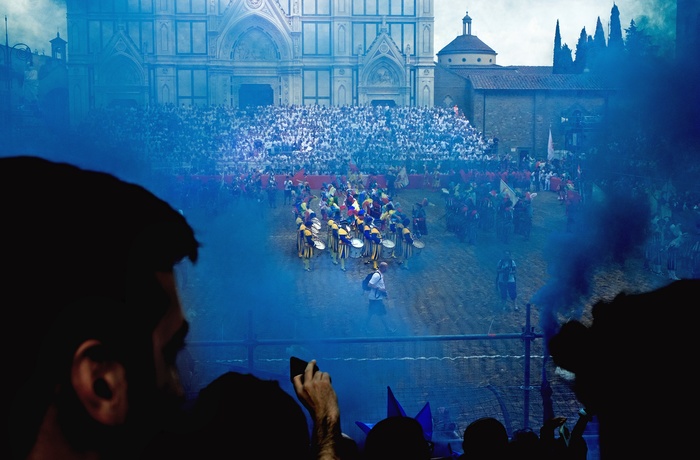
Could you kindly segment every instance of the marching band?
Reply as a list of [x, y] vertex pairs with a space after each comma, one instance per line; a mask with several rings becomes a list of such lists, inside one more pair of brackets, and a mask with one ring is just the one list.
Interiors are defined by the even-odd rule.
[[[362, 206], [359, 208], [359, 200], [354, 197], [349, 189], [341, 207], [330, 207], [332, 214], [323, 215], [324, 219], [319, 219], [309, 205], [310, 199], [297, 199], [294, 209], [296, 218], [297, 234], [297, 251], [306, 271], [311, 271], [311, 259], [328, 252], [334, 265], [340, 265], [341, 271], [346, 271], [346, 262], [347, 258], [364, 259], [364, 264], [372, 264], [374, 269], [378, 268], [379, 258], [394, 259], [405, 269], [409, 269], [409, 260], [420, 253], [426, 245], [411, 233], [409, 217], [395, 209], [393, 203], [387, 199], [377, 210], [376, 203], [379, 199], [376, 194], [362, 194]], [[328, 198], [322, 189], [322, 201]], [[323, 232], [323, 223], [327, 226]]]

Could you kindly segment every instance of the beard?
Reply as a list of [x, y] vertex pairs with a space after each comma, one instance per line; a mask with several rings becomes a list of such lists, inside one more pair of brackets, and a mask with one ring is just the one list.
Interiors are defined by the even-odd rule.
[[184, 424], [183, 398], [167, 393], [152, 386], [135, 385], [130, 381], [128, 398], [129, 404], [125, 423], [115, 426], [104, 425], [90, 416], [71, 385], [63, 386], [65, 390], [60, 392], [56, 400], [59, 424], [69, 444], [78, 452], [99, 452], [104, 459], [117, 460], [139, 458], [144, 449], [152, 444], [154, 438], [163, 433], [175, 432]]

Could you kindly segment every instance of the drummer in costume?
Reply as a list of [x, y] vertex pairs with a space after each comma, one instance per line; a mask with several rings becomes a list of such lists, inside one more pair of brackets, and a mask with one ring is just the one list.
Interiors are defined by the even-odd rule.
[[304, 243], [304, 231], [306, 227], [301, 217], [302, 216], [297, 216], [296, 220], [297, 236], [297, 247], [298, 257], [303, 257]]
[[304, 221], [307, 222], [312, 221], [317, 217], [315, 211], [314, 211], [310, 208], [307, 207], [305, 211], [304, 212]]
[[395, 216], [396, 212], [393, 207], [393, 203], [387, 203], [385, 210], [382, 214], [381, 219], [383, 224], [383, 228], [387, 230], [388, 239], [394, 243], [394, 248], [391, 249], [391, 258], [396, 258], [394, 251], [397, 241], [396, 227], [397, 217]]
[[[363, 242], [363, 246], [362, 257], [371, 257], [371, 232], [373, 220], [371, 216], [365, 215], [363, 224], [362, 225], [362, 234], [361, 238]], [[366, 264], [370, 264], [370, 261], [367, 261]]]
[[373, 201], [372, 197], [369, 195], [365, 194], [364, 199], [362, 202], [361, 207], [365, 211], [366, 215], [370, 215], [370, 213]]
[[370, 260], [373, 264], [373, 268], [378, 271], [378, 260], [380, 256], [383, 247], [382, 242], [382, 236], [380, 232], [378, 227], [371, 225], [369, 240], [370, 250]]
[[397, 258], [396, 253], [396, 248], [398, 244], [397, 231], [397, 226], [398, 220], [396, 217], [392, 216], [389, 221], [388, 229], [389, 231], [388, 236], [389, 234], [389, 239], [395, 246], [391, 249], [391, 253], [390, 258]]
[[395, 224], [396, 230], [396, 238], [394, 250], [394, 254], [401, 256], [403, 253], [403, 232], [404, 226], [403, 221], [407, 218], [399, 213], [395, 214], [396, 220]]
[[314, 254], [314, 248], [313, 233], [311, 229], [312, 225], [312, 221], [307, 221], [304, 225], [303, 233], [304, 239], [304, 244], [302, 256], [303, 260], [304, 267], [306, 271], [311, 271], [310, 265], [310, 261]]
[[409, 261], [413, 254], [413, 245], [414, 239], [412, 234], [410, 230], [410, 220], [406, 217], [403, 222], [402, 237], [402, 258], [403, 256], [402, 268], [409, 269]]
[[337, 223], [332, 219], [327, 220], [328, 229], [327, 242], [330, 249], [331, 257], [334, 265], [338, 265], [337, 257], [338, 259], [338, 233], [339, 227]]
[[336, 223], [341, 217], [341, 211], [340, 207], [337, 202], [331, 201], [329, 203], [329, 216], [335, 220], [336, 220]]
[[346, 207], [347, 218], [351, 220], [351, 224], [354, 224], [354, 220], [359, 210], [359, 205], [352, 194], [351, 190], [348, 190], [344, 203]]
[[346, 259], [349, 257], [351, 244], [352, 245], [349, 233], [348, 232], [342, 224], [338, 226], [338, 245], [337, 258], [339, 259], [341, 268], [342, 271], [346, 271], [345, 264]]
[[354, 217], [352, 226], [355, 233], [356, 238], [364, 239], [363, 235], [364, 229], [364, 223], [365, 211], [360, 209]]

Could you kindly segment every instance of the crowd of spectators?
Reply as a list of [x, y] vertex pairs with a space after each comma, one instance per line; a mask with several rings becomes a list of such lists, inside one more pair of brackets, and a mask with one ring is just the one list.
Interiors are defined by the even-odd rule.
[[[496, 199], [491, 194], [499, 189], [500, 179], [528, 199], [528, 192], [557, 191], [549, 182], [553, 180], [575, 190], [583, 205], [592, 199], [593, 184], [585, 156], [564, 158], [551, 161], [531, 157], [513, 158], [509, 152], [498, 152], [497, 143], [477, 131], [461, 113], [441, 107], [328, 106], [264, 106], [241, 109], [224, 106], [190, 106], [159, 105], [140, 107], [117, 107], [94, 109], [77, 130], [84, 141], [96, 149], [130, 155], [134, 163], [145, 169], [183, 178], [178, 195], [205, 196], [199, 203], [213, 206], [232, 197], [249, 196], [258, 200], [263, 193], [262, 175], [292, 175], [303, 169], [306, 175], [329, 175], [348, 180], [353, 177], [394, 176], [403, 167], [408, 174], [422, 176], [422, 187], [454, 192], [456, 188], [479, 190], [476, 197], [453, 195], [454, 213], [453, 231], [471, 243], [475, 242], [471, 217], [479, 213], [479, 228], [491, 229], [498, 208], [481, 206]], [[700, 193], [689, 190], [678, 191], [666, 184], [657, 184], [647, 175], [635, 175], [633, 166], [620, 164], [625, 173], [595, 178], [598, 189], [648, 198], [652, 205], [652, 227], [663, 218], [685, 234], [677, 251], [678, 263], [671, 264], [669, 277], [673, 279], [677, 264], [683, 273], [699, 276], [700, 245], [695, 237], [700, 231], [697, 222]], [[659, 263], [665, 265], [666, 255], [647, 250], [648, 263], [656, 273]], [[189, 179], [196, 176], [228, 177], [231, 182], [201, 183]], [[570, 224], [576, 221], [565, 194], [560, 190]], [[526, 217], [523, 237], [529, 236]]]
[[465, 117], [441, 107], [428, 108], [367, 106], [266, 106], [244, 109], [221, 106], [158, 106], [95, 109], [77, 129], [88, 141], [97, 146], [137, 153], [142, 163], [174, 172], [202, 175], [245, 173], [251, 170], [271, 170], [277, 173], [295, 172], [303, 168], [310, 175], [347, 174], [349, 163], [364, 173], [384, 173], [391, 167], [406, 166], [409, 173], [423, 173], [425, 168], [434, 171], [440, 166], [445, 170], [452, 168], [460, 169], [499, 170], [500, 160], [493, 139], [488, 139], [475, 129]]
[[[413, 174], [424, 174], [425, 186], [448, 188], [447, 201], [453, 200], [456, 211], [467, 216], [472, 209], [479, 209], [484, 223], [488, 221], [486, 211], [478, 207], [481, 202], [507, 200], [505, 195], [492, 195], [501, 179], [520, 192], [522, 202], [528, 203], [528, 194], [551, 190], [548, 180], [558, 176], [589, 198], [573, 165], [563, 167], [529, 158], [518, 164], [506, 155], [499, 155], [496, 146], [471, 126], [467, 119], [443, 108], [419, 108], [292, 106], [267, 106], [243, 110], [220, 106], [200, 107], [155, 106], [140, 108], [96, 109], [77, 130], [96, 151], [111, 150], [137, 156], [139, 164], [187, 177], [199, 175], [245, 174], [258, 190], [262, 171], [287, 174], [303, 169], [312, 175], [331, 175], [384, 174], [398, 167], [405, 167]], [[621, 191], [638, 199], [639, 203], [650, 201], [650, 216], [659, 236], [645, 247], [646, 268], [675, 281], [677, 276], [700, 279], [700, 228], [698, 217], [700, 201], [695, 190], [677, 190], [670, 184], [654, 184], [650, 178], [630, 174], [596, 181], [596, 185], [610, 192]], [[501, 436], [499, 442], [514, 454], [503, 453], [503, 458], [526, 458], [529, 441], [536, 447], [531, 458], [586, 458], [587, 447], [582, 437], [582, 428], [591, 418], [584, 411], [571, 433], [563, 420], [557, 416], [547, 420], [539, 433], [516, 432], [508, 439]], [[433, 443], [427, 443], [428, 449], [413, 449], [427, 458], [432, 454]], [[464, 454], [470, 447], [467, 428], [464, 433]], [[667, 254], [676, 241], [672, 265]], [[361, 453], [371, 459], [372, 442], [369, 451]], [[389, 448], [396, 450], [396, 444], [390, 443]]]

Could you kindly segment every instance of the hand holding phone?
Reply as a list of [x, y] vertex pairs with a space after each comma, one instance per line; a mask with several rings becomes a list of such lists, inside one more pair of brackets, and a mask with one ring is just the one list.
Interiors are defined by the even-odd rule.
[[[290, 379], [292, 382], [296, 375], [300, 375], [303, 377], [301, 379], [303, 384], [305, 371], [309, 361], [306, 361], [294, 356], [290, 356]], [[314, 365], [313, 373], [317, 373], [319, 369], [317, 365]]]

